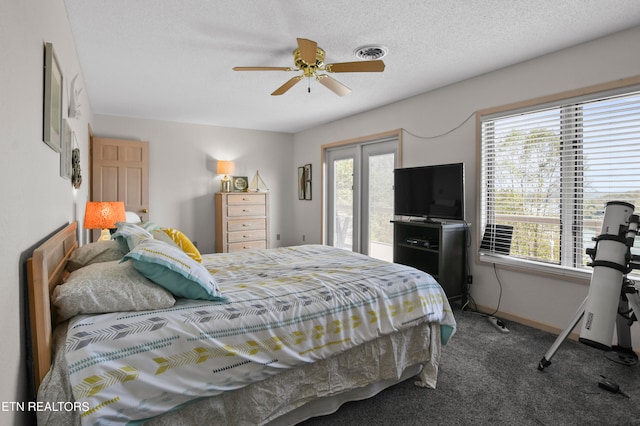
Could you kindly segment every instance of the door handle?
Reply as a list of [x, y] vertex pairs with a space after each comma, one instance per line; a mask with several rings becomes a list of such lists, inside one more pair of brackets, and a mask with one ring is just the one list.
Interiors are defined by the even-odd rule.
[[144, 208], [143, 210], [142, 208], [142, 213], [146, 213], [144, 214], [148, 213], [148, 209]]

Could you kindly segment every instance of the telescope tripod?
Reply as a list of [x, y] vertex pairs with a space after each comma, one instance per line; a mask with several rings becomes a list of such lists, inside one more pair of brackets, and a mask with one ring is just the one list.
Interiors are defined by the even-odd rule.
[[[638, 357], [632, 349], [630, 327], [640, 313], [640, 297], [639, 293], [640, 289], [633, 283], [625, 277], [624, 277], [616, 321], [616, 326], [618, 341], [618, 345], [612, 347], [610, 351], [605, 354], [608, 359], [621, 364], [632, 366], [638, 364]], [[587, 296], [571, 319], [569, 325], [562, 331], [541, 360], [538, 365], [538, 369], [542, 370], [551, 364], [551, 360], [561, 345], [568, 337], [584, 315], [589, 296]], [[580, 339], [581, 342], [598, 348], [608, 350], [609, 348], [592, 341]]]

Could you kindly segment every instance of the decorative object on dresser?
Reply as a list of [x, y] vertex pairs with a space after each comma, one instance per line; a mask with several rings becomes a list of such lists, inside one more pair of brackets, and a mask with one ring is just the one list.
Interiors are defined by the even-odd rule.
[[217, 253], [239, 251], [248, 249], [269, 248], [268, 192], [256, 193], [220, 193], [215, 194], [216, 222], [215, 248]]
[[84, 226], [85, 229], [101, 229], [102, 231], [99, 240], [110, 240], [110, 234], [109, 229], [116, 229], [116, 222], [122, 222], [126, 221], [126, 218], [124, 202], [120, 201], [114, 202], [87, 202], [85, 211]]
[[256, 173], [252, 179], [249, 185], [248, 190], [250, 192], [267, 192], [270, 190], [269, 189], [264, 181], [260, 176], [258, 171], [256, 171]]
[[230, 179], [232, 180], [231, 188], [233, 192], [246, 192], [248, 188], [248, 181], [246, 176], [234, 176]]
[[229, 175], [233, 173], [235, 165], [233, 161], [223, 160], [218, 160], [217, 165], [217, 174], [224, 175], [220, 182], [221, 186], [220, 191], [223, 192], [230, 192], [231, 188], [231, 181]]

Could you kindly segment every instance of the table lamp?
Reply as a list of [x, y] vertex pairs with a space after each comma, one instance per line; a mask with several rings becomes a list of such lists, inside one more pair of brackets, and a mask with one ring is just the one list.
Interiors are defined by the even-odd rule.
[[217, 174], [225, 175], [221, 179], [221, 192], [230, 192], [231, 185], [230, 180], [228, 175], [234, 173], [234, 162], [225, 160], [218, 160], [217, 165]]
[[101, 229], [102, 231], [99, 240], [110, 240], [110, 234], [109, 229], [116, 228], [116, 223], [118, 222], [125, 221], [125, 210], [124, 203], [120, 201], [114, 202], [87, 202], [86, 207], [84, 221], [84, 229]]

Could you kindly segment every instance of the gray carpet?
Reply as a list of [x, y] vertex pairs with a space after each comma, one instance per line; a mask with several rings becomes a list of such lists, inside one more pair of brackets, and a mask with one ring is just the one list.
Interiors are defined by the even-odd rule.
[[[601, 351], [567, 339], [552, 358], [552, 364], [543, 371], [537, 370], [537, 365], [556, 339], [555, 335], [515, 323], [505, 322], [510, 332], [505, 334], [498, 332], [483, 315], [457, 310], [455, 314], [458, 324], [457, 333], [444, 348], [437, 389], [433, 390], [414, 387], [413, 380], [405, 381], [367, 400], [344, 404], [335, 414], [305, 421], [303, 426], [340, 425], [562, 425], [640, 425], [640, 366], [627, 367], [608, 360]], [[602, 375], [616, 382], [629, 398], [600, 389], [597, 384]]]

